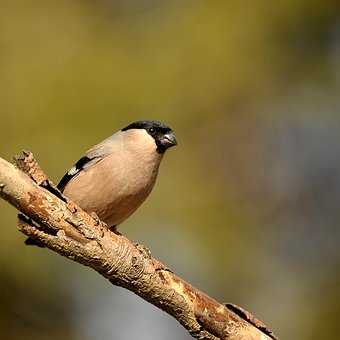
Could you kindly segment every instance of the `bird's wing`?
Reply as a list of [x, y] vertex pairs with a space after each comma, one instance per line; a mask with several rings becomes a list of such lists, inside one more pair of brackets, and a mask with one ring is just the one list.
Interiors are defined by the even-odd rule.
[[63, 191], [70, 180], [77, 176], [80, 172], [85, 170], [92, 166], [104, 158], [112, 152], [112, 146], [116, 136], [113, 135], [102, 142], [94, 146], [86, 152], [85, 156], [79, 159], [75, 164], [62, 178], [57, 186], [60, 191]]

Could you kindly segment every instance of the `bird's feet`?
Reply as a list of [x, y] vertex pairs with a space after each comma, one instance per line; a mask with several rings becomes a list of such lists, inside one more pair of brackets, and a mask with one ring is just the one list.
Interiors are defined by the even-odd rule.
[[95, 212], [91, 212], [90, 214], [91, 216], [95, 221], [98, 226], [101, 222], [100, 218], [98, 216]]
[[109, 229], [117, 235], [122, 236], [122, 234], [118, 231], [117, 227], [119, 226], [115, 225], [113, 227], [112, 225]]

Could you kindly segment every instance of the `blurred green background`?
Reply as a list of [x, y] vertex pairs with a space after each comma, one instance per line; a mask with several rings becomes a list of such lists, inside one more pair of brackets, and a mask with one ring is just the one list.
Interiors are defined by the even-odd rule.
[[[340, 208], [340, 7], [335, 0], [235, 1], [155, 1], [1, 0], [0, 5], [0, 156], [9, 159], [23, 148], [30, 149], [55, 183], [86, 149], [134, 120], [159, 118], [175, 130], [180, 145], [168, 152], [162, 165], [158, 182], [150, 198], [120, 229], [130, 238], [148, 246], [154, 256], [161, 259], [180, 275], [219, 300], [238, 304], [251, 311], [271, 327], [283, 339], [336, 339], [340, 331], [338, 319], [340, 311]], [[0, 298], [0, 339], [64, 339], [71, 340], [118, 339], [191, 339], [176, 321], [131, 293], [111, 285], [94, 272], [46, 250], [23, 246], [24, 237], [16, 229], [16, 211], [1, 199]]]

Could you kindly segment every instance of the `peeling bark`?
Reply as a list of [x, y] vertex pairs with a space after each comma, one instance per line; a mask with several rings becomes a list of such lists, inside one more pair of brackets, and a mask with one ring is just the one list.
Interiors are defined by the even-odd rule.
[[122, 235], [117, 234], [109, 230], [106, 225], [97, 218], [88, 214], [61, 194], [41, 169], [30, 152], [25, 152], [15, 160], [17, 167], [0, 158], [0, 196], [14, 206], [20, 211], [18, 225], [21, 232], [37, 241], [42, 245], [72, 260], [93, 268], [113, 284], [128, 289], [171, 315], [181, 323], [194, 338], [212, 340], [218, 339], [241, 340], [249, 339], [258, 340], [276, 339], [272, 332], [248, 312], [237, 306], [231, 304], [223, 305], [192, 286], [176, 275], [164, 265], [152, 257], [148, 249], [141, 245], [135, 244]]

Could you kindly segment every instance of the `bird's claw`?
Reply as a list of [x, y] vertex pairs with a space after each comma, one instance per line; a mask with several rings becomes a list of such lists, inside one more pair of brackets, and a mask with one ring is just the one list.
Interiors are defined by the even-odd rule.
[[119, 236], [123, 236], [122, 235], [118, 230], [117, 227], [119, 226], [115, 225], [113, 227], [112, 225], [109, 229], [114, 233]]
[[101, 221], [97, 214], [95, 212], [91, 212], [90, 216], [94, 219], [97, 225], [100, 224]]

